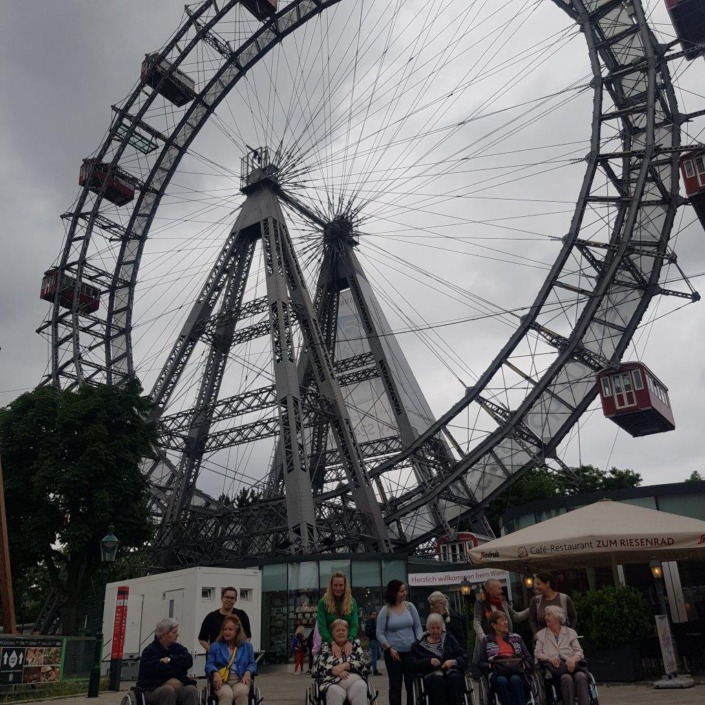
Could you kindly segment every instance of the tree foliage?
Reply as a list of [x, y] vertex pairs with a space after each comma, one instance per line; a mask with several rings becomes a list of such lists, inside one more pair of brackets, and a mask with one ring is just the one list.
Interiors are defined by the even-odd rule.
[[701, 481], [704, 479], [698, 471], [693, 471], [690, 475], [685, 481], [686, 482], [694, 482]]
[[509, 509], [533, 502], [558, 497], [601, 491], [609, 491], [640, 486], [642, 479], [640, 474], [628, 469], [624, 470], [612, 468], [608, 471], [602, 470], [591, 465], [583, 465], [578, 468], [572, 468], [567, 472], [556, 472], [543, 468], [537, 468], [526, 473], [487, 506], [486, 516], [495, 533], [499, 534], [499, 520], [502, 514]]
[[0, 413], [0, 449], [2, 453], [11, 559], [14, 576], [28, 574], [40, 564], [46, 570], [51, 586], [64, 600], [64, 633], [75, 633], [77, 626], [76, 607], [89, 588], [92, 576], [100, 562], [100, 541], [112, 524], [123, 547], [140, 547], [151, 537], [152, 525], [148, 508], [148, 486], [140, 470], [141, 459], [152, 454], [156, 431], [145, 421], [149, 406], [137, 381], [122, 386], [83, 386], [76, 392], [43, 387], [21, 396]]

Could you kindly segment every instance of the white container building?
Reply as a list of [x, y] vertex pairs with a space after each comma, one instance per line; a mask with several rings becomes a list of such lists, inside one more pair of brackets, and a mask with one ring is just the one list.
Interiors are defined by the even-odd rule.
[[138, 657], [154, 637], [154, 627], [164, 617], [174, 617], [179, 623], [179, 640], [194, 656], [194, 665], [189, 676], [199, 677], [204, 675], [205, 653], [197, 638], [204, 617], [221, 606], [221, 588], [232, 586], [239, 592], [235, 607], [246, 612], [250, 621], [254, 651], [260, 651], [261, 639], [262, 579], [259, 569], [235, 569], [208, 567], [196, 567], [111, 583], [106, 586], [106, 597], [103, 616], [103, 672], [107, 672], [111, 657], [118, 587], [125, 586], [129, 588], [125, 634], [122, 679], [136, 679]]

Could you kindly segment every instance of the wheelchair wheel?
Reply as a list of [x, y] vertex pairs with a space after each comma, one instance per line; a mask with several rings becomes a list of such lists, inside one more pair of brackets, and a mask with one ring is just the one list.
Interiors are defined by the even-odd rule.
[[490, 700], [490, 696], [489, 681], [486, 675], [482, 675], [479, 680], [478, 694], [479, 700], [480, 705], [494, 705]]
[[527, 698], [527, 705], [531, 702], [531, 705], [542, 705], [543, 701], [542, 699], [544, 694], [540, 681], [542, 680], [540, 676], [535, 675], [530, 678], [529, 692]]
[[414, 683], [414, 699], [415, 705], [427, 705], [427, 700], [425, 690], [424, 682], [422, 676], [416, 676]]
[[535, 695], [535, 698], [538, 705], [549, 705], [552, 700], [549, 692], [550, 688], [549, 684], [545, 680], [543, 672], [537, 669], [532, 678], [532, 691]]
[[145, 700], [143, 691], [138, 691], [133, 686], [130, 690], [125, 693], [121, 700], [121, 705], [145, 705]]
[[253, 682], [249, 692], [248, 701], [248, 705], [260, 705], [263, 700], [260, 690], [257, 685]]
[[599, 705], [599, 701], [597, 688], [595, 680], [591, 673], [588, 673], [588, 687], [590, 699], [590, 705]]
[[465, 690], [463, 698], [464, 705], [476, 705], [475, 698], [475, 691], [473, 686], [473, 682], [469, 674], [467, 672], [465, 675]]

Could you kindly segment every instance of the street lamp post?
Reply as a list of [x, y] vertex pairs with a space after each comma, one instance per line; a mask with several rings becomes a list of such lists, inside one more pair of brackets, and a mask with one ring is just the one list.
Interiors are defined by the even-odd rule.
[[470, 636], [471, 628], [471, 620], [470, 609], [471, 611], [470, 597], [472, 593], [472, 585], [467, 578], [463, 578], [459, 588], [463, 599], [465, 611], [466, 627], [466, 649], [468, 654], [471, 654]]
[[694, 686], [694, 681], [690, 675], [679, 675], [677, 671], [677, 651], [675, 641], [672, 634], [669, 612], [666, 598], [663, 567], [659, 559], [652, 559], [649, 565], [655, 584], [660, 614], [656, 619], [658, 633], [666, 675], [665, 677], [653, 683], [653, 687], [659, 689], [687, 688]]
[[101, 578], [100, 591], [101, 597], [99, 614], [96, 625], [94, 659], [90, 674], [87, 697], [92, 698], [98, 697], [99, 693], [103, 644], [103, 615], [105, 599], [105, 584], [104, 563], [114, 563], [116, 557], [119, 541], [113, 532], [115, 527], [110, 526], [108, 534], [100, 541], [100, 570]]

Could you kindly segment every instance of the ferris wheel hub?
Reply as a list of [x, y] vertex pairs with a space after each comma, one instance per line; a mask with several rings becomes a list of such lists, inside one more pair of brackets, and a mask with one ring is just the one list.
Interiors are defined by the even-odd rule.
[[241, 161], [241, 180], [240, 189], [243, 194], [247, 194], [263, 185], [268, 185], [272, 187], [279, 187], [279, 170], [275, 163], [270, 159], [269, 149], [266, 147], [252, 148], [248, 146], [249, 151]]

